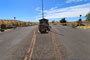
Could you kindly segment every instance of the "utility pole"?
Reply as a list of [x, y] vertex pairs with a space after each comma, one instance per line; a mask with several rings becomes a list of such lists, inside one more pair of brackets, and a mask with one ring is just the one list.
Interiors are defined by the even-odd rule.
[[42, 17], [44, 20], [44, 7], [43, 0], [42, 1]]

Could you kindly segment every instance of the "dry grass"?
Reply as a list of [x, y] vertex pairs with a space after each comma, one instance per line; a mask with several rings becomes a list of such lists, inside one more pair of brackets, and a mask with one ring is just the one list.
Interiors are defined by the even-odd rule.
[[27, 22], [16, 20], [0, 20], [0, 26], [1, 24], [5, 24], [8, 25], [6, 26], [15, 24], [20, 25], [31, 25], [33, 23]]
[[76, 28], [85, 29], [90, 29], [90, 26], [81, 26], [79, 27]]

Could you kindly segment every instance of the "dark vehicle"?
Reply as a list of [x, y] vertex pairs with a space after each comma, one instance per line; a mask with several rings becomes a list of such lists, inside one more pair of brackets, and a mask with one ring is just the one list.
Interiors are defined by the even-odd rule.
[[43, 33], [48, 32], [46, 31], [50, 31], [49, 22], [48, 24], [48, 19], [43, 19], [45, 18], [41, 19], [39, 23], [39, 27], [38, 27], [40, 32]]
[[1, 24], [1, 30], [0, 28], [1, 32], [4, 32], [6, 28], [6, 25], [5, 24]]
[[85, 26], [85, 25], [81, 23], [79, 24], [78, 22], [77, 26]]
[[5, 27], [8, 29], [16, 28], [16, 26], [14, 25], [9, 25]]

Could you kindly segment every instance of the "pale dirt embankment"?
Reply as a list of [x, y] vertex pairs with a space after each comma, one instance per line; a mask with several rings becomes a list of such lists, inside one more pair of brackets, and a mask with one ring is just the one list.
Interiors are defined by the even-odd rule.
[[85, 29], [89, 29], [90, 31], [90, 26], [80, 26], [79, 28], [79, 26], [76, 28]]

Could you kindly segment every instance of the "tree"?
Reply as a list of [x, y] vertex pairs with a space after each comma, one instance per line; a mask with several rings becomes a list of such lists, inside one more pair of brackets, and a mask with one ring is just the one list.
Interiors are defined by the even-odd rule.
[[62, 23], [66, 23], [67, 22], [65, 18], [63, 18], [59, 21]]
[[90, 22], [90, 12], [86, 15], [86, 19]]

